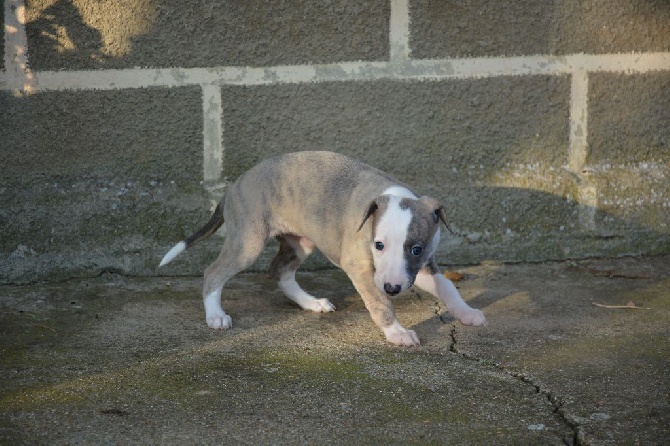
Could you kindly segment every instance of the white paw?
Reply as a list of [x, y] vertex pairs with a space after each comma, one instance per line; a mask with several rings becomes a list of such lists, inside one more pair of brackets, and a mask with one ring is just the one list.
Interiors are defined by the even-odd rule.
[[315, 299], [310, 303], [306, 309], [310, 310], [317, 313], [333, 312], [336, 308], [329, 300], [325, 298]]
[[476, 309], [469, 308], [461, 312], [457, 315], [453, 315], [464, 325], [469, 326], [477, 326], [486, 325], [486, 320], [484, 314], [480, 310]]
[[223, 312], [222, 314], [218, 314], [213, 316], [207, 316], [206, 321], [209, 327], [213, 329], [225, 330], [232, 327], [232, 318]]
[[383, 329], [387, 341], [395, 345], [411, 347], [412, 346], [419, 346], [420, 343], [419, 339], [414, 330], [409, 330], [403, 327], [397, 322], [396, 322], [390, 326]]

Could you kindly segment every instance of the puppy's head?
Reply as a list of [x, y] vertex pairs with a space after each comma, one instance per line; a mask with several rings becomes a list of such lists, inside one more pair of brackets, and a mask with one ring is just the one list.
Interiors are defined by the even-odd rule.
[[370, 247], [375, 271], [373, 280], [379, 289], [389, 295], [395, 295], [411, 287], [419, 270], [432, 258], [440, 239], [439, 221], [447, 225], [445, 208], [434, 199], [427, 197], [416, 199], [387, 195], [381, 195], [370, 203], [359, 228], [359, 232], [368, 220], [372, 219], [372, 242]]

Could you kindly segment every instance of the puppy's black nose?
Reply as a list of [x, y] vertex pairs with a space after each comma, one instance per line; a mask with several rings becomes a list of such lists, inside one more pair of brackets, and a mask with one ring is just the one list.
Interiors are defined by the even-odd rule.
[[389, 283], [385, 283], [384, 285], [384, 289], [387, 294], [391, 296], [393, 296], [399, 294], [401, 289], [401, 285], [393, 285]]

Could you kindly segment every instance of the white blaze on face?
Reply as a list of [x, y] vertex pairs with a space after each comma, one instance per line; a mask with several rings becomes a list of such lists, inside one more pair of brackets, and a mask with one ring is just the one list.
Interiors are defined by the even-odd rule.
[[[374, 280], [375, 284], [381, 291], [385, 292], [385, 284], [395, 287], [400, 286], [400, 291], [404, 291], [411, 285], [407, 271], [407, 266], [404, 251], [404, 246], [412, 216], [412, 212], [408, 209], [401, 209], [399, 204], [402, 197], [390, 196], [386, 210], [378, 221], [372, 247], [373, 260], [375, 268]], [[383, 245], [383, 249], [379, 251], [377, 245], [380, 241]]]
[[383, 191], [381, 195], [386, 195], [395, 196], [400, 198], [404, 198], [417, 199], [416, 195], [414, 195], [411, 191], [404, 187], [395, 185], [397, 186], [392, 186]]

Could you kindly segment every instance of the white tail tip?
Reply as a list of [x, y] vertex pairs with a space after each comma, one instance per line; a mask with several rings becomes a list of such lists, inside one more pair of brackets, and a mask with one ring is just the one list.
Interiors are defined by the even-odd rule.
[[178, 255], [186, 249], [186, 243], [183, 241], [181, 241], [172, 248], [163, 258], [160, 263], [159, 268], [165, 265], [174, 259]]

